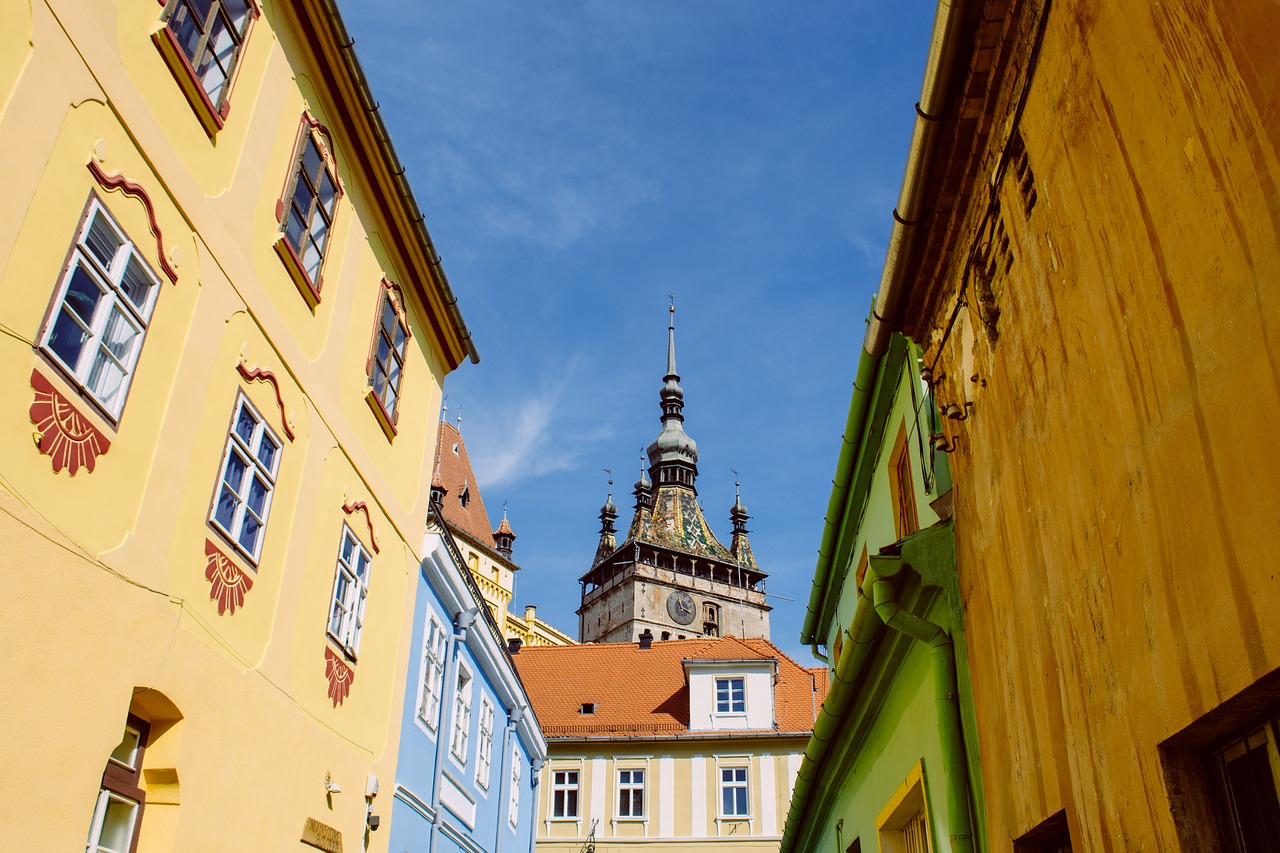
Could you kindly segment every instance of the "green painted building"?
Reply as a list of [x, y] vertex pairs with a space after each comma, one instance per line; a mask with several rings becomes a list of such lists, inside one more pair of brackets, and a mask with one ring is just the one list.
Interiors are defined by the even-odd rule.
[[832, 684], [801, 765], [781, 847], [782, 853], [889, 851], [905, 853], [967, 853], [984, 850], [980, 774], [956, 571], [947, 453], [955, 439], [954, 419], [966, 413], [954, 409], [944, 418], [923, 377], [919, 348], [897, 333], [887, 339], [878, 354], [862, 351], [801, 637], [831, 667]]

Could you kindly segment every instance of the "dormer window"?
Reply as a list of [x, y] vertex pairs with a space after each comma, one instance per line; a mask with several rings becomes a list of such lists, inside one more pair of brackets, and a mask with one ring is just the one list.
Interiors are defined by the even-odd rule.
[[580, 715], [595, 715], [597, 708], [597, 703], [591, 702], [585, 702], [580, 704]]
[[716, 712], [721, 714], [730, 713], [745, 713], [746, 709], [745, 696], [745, 679], [741, 677], [728, 677], [724, 678], [716, 678]]
[[471, 496], [469, 486], [465, 481], [459, 496], [459, 500], [460, 504], [464, 509], [468, 507], [470, 502]]

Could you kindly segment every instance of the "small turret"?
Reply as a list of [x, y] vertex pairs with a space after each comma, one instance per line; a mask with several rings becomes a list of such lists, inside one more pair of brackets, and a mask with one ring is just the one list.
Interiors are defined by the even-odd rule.
[[512, 559], [513, 543], [516, 537], [509, 523], [507, 516], [507, 508], [505, 500], [504, 502], [504, 513], [503, 518], [497, 530], [493, 533], [495, 545], [495, 550], [508, 559]]
[[600, 538], [593, 565], [599, 562], [611, 554], [617, 548], [614, 523], [617, 517], [617, 509], [612, 499], [612, 489], [613, 481], [611, 477], [608, 482], [609, 489], [606, 501], [602, 507], [599, 516], [601, 523]]

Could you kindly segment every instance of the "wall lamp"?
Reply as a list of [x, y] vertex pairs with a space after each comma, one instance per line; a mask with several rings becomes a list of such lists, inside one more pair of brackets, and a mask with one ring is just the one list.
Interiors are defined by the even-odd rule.
[[342, 789], [338, 783], [332, 781], [331, 774], [328, 770], [326, 772], [324, 781], [326, 793], [329, 794], [341, 793]]
[[945, 433], [932, 433], [929, 437], [930, 443], [934, 450], [948, 454], [954, 452], [957, 448], [958, 436], [954, 438], [948, 438]]

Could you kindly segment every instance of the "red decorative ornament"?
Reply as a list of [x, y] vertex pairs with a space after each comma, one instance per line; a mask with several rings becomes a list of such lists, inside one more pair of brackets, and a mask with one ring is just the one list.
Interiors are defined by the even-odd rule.
[[233, 615], [237, 608], [243, 606], [246, 593], [253, 587], [252, 579], [211, 541], [206, 538], [205, 551], [207, 560], [205, 572], [205, 577], [211, 584], [210, 599], [217, 602], [219, 616], [229, 612]]
[[120, 190], [126, 195], [136, 198], [142, 203], [147, 214], [151, 233], [155, 237], [158, 259], [162, 270], [171, 281], [176, 284], [178, 279], [178, 274], [164, 253], [163, 240], [151, 198], [142, 185], [126, 178], [121, 173], [108, 173], [94, 160], [90, 160], [87, 166], [94, 178], [107, 191]]
[[36, 393], [28, 414], [39, 433], [38, 450], [51, 457], [54, 472], [59, 473], [65, 466], [73, 477], [81, 466], [93, 473], [97, 456], [107, 453], [111, 442], [96, 428], [40, 372], [32, 370], [31, 384]]
[[288, 421], [285, 410], [285, 406], [279, 383], [275, 375], [271, 371], [257, 367], [251, 369], [247, 368], [244, 362], [237, 362], [237, 370], [246, 381], [263, 381], [269, 384], [274, 389], [277, 402], [280, 412], [283, 431], [291, 442], [296, 437]]
[[334, 708], [343, 703], [350, 691], [351, 684], [354, 680], [354, 670], [343, 661], [339, 657], [327, 644], [325, 648], [326, 668], [326, 674], [329, 683], [328, 695], [332, 702]]
[[369, 511], [364, 501], [344, 503], [342, 507], [345, 514], [350, 515], [358, 511], [364, 513], [369, 533], [371, 545], [375, 554], [380, 553], [380, 549], [374, 531]]

